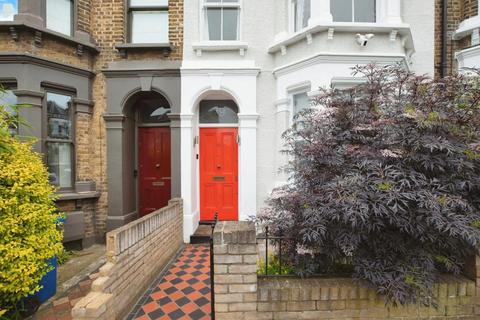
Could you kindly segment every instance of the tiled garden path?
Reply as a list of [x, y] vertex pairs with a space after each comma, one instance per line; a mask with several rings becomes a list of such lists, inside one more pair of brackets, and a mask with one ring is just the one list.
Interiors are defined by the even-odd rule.
[[157, 319], [210, 320], [211, 305], [210, 284], [210, 250], [208, 245], [187, 245], [174, 263], [170, 266], [168, 270], [157, 279], [147, 291], [134, 308], [128, 318], [128, 320], [153, 320]]

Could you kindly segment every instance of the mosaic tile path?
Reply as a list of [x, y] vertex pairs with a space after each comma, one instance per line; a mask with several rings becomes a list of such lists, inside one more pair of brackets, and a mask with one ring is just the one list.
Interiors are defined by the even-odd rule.
[[203, 244], [201, 245], [186, 245], [183, 251], [165, 274], [155, 281], [136, 306], [127, 319], [130, 320], [153, 320], [157, 319], [174, 320], [210, 320], [211, 305], [210, 284], [210, 250], [208, 245]]

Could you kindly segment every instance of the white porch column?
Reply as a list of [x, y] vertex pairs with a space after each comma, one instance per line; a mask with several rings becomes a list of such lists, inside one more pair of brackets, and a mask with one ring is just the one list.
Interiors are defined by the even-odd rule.
[[284, 149], [284, 141], [282, 138], [282, 134], [288, 129], [290, 121], [290, 99], [285, 98], [277, 101], [276, 104], [277, 109], [276, 114], [276, 142], [275, 167], [277, 171], [276, 174], [276, 187], [286, 184], [288, 178], [286, 173], [278, 170], [287, 164], [288, 159], [287, 155], [279, 152]]
[[320, 23], [331, 22], [334, 20], [333, 19], [330, 8], [330, 0], [315, 0], [311, 1], [311, 17], [309, 21], [309, 26], [314, 25]]
[[256, 215], [256, 201], [257, 197], [256, 188], [257, 182], [256, 178], [257, 160], [257, 155], [256, 151], [257, 145], [257, 124], [258, 114], [239, 114], [239, 134], [240, 138], [239, 153], [239, 220], [246, 220], [251, 216]]
[[189, 243], [190, 241], [190, 235], [193, 234], [198, 226], [199, 220], [198, 213], [193, 212], [193, 203], [196, 199], [193, 186], [196, 185], [196, 181], [193, 168], [194, 166], [194, 138], [192, 124], [193, 114], [181, 114], [180, 117], [181, 154], [181, 196], [183, 200], [184, 225], [183, 229], [184, 235], [184, 242]]
[[380, 0], [377, 5], [379, 6], [377, 11], [379, 18], [379, 22], [397, 24], [402, 22], [401, 4], [401, 0]]

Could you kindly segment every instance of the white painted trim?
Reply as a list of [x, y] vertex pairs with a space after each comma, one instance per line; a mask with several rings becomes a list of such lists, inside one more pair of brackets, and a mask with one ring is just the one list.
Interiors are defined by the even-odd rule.
[[355, 86], [366, 82], [367, 81], [365, 78], [355, 77], [333, 77], [331, 80], [331, 87], [337, 89], [342, 89], [351, 88]]
[[458, 27], [456, 31], [454, 32], [452, 36], [453, 40], [459, 40], [469, 35], [473, 32], [474, 29], [479, 29], [480, 27], [480, 16], [478, 15], [473, 17], [472, 17], [461, 22]]
[[367, 54], [357, 53], [340, 53], [322, 52], [311, 56], [274, 69], [272, 72], [276, 77], [290, 73], [307, 67], [313, 65], [321, 63], [350, 63], [354, 65], [364, 63], [370, 63], [374, 61], [380, 64], [390, 64], [401, 61], [404, 62], [406, 67], [408, 68], [408, 64], [406, 61], [407, 57], [405, 55], [391, 54], [387, 53], [374, 55], [366, 53]]
[[290, 85], [286, 88], [287, 92], [291, 93], [294, 92], [300, 92], [309, 91], [311, 87], [311, 81], [303, 81], [292, 85]]
[[293, 45], [306, 39], [308, 34], [314, 34], [322, 32], [328, 32], [329, 28], [334, 28], [336, 32], [350, 32], [353, 34], [365, 32], [374, 33], [383, 33], [390, 34], [392, 30], [397, 30], [400, 35], [406, 39], [405, 47], [410, 50], [414, 50], [413, 38], [411, 32], [410, 25], [405, 23], [398, 23], [394, 24], [390, 23], [378, 23], [330, 22], [329, 23], [321, 22], [303, 29], [299, 32], [287, 34], [287, 38], [278, 40], [268, 47], [268, 53], [275, 53], [281, 51], [282, 47], [286, 47]]
[[[201, 56], [201, 51], [234, 51], [238, 50], [240, 55], [244, 55], [244, 53], [248, 48], [248, 43], [239, 41], [203, 41], [199, 42], [192, 43], [192, 48], [197, 52], [197, 56]], [[199, 53], [200, 50], [200, 55]]]
[[260, 73], [260, 69], [253, 68], [251, 69], [237, 68], [228, 69], [220, 68], [216, 69], [212, 68], [181, 68], [181, 75], [183, 76], [187, 75], [190, 76], [194, 75], [201, 76], [209, 76], [213, 75], [220, 76], [226, 76], [230, 75], [241, 76], [256, 76]]
[[199, 124], [198, 127], [201, 128], [237, 128], [240, 126], [237, 124], [229, 124], [225, 123], [227, 124]]
[[477, 46], [465, 49], [455, 53], [455, 57], [458, 63], [458, 67], [459, 71], [461, 71], [465, 72], [464, 68], [466, 68], [476, 67], [471, 65], [466, 66], [465, 60], [469, 59], [470, 60], [477, 58], [477, 60], [479, 64], [478, 66], [480, 66], [480, 45], [477, 45]]
[[217, 4], [211, 3], [206, 4], [205, 0], [200, 0], [199, 11], [200, 20], [199, 18], [200, 28], [199, 27], [200, 37], [198, 37], [204, 41], [210, 41], [208, 38], [207, 33], [206, 14], [206, 7], [232, 8], [239, 8], [238, 25], [238, 37], [237, 41], [241, 41], [242, 37], [242, 33], [243, 27], [242, 28], [243, 13], [241, 13], [245, 10], [242, 10], [243, 6], [243, 0], [238, 0], [238, 3], [221, 3]]

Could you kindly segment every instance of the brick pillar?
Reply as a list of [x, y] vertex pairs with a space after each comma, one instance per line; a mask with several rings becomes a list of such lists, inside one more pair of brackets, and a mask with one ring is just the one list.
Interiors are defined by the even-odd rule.
[[475, 286], [476, 286], [474, 303], [475, 311], [475, 315], [480, 315], [480, 256], [476, 255], [475, 257], [471, 257], [471, 259], [467, 260], [467, 262], [465, 266], [463, 271], [466, 276], [471, 279], [475, 281]]
[[221, 222], [217, 224], [214, 233], [214, 272], [215, 308], [216, 320], [229, 319], [233, 319], [237, 320], [246, 319], [257, 319], [257, 251], [255, 225], [252, 223], [243, 221], [241, 222]]
[[475, 260], [475, 278], [476, 288], [475, 305], [475, 315], [480, 315], [480, 256], [476, 255]]

